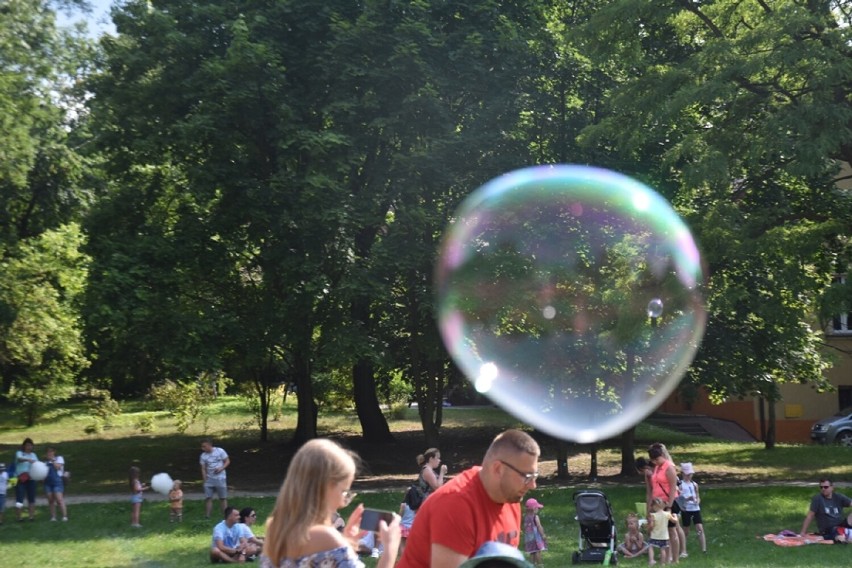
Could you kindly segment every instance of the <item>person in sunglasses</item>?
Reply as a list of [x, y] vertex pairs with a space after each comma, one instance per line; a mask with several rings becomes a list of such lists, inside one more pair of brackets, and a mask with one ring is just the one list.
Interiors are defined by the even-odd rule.
[[834, 492], [834, 487], [832, 481], [826, 478], [821, 480], [819, 484], [820, 492], [812, 498], [809, 510], [806, 515], [799, 536], [805, 536], [812, 521], [816, 519], [819, 532], [825, 540], [834, 540], [838, 534], [837, 528], [852, 528], [852, 513], [845, 515], [843, 509], [852, 506], [852, 499], [842, 494]]
[[474, 555], [485, 542], [496, 541], [518, 548], [521, 535], [521, 502], [528, 491], [535, 489], [538, 476], [539, 445], [530, 435], [519, 430], [507, 430], [495, 437], [485, 454], [481, 465], [469, 468], [443, 485], [430, 495], [419, 508], [398, 568], [457, 568]]
[[248, 560], [252, 560], [261, 552], [263, 544], [263, 538], [255, 535], [251, 528], [257, 520], [257, 514], [255, 509], [250, 507], [246, 507], [240, 510], [240, 519], [238, 525], [246, 542], [246, 546], [245, 550]]

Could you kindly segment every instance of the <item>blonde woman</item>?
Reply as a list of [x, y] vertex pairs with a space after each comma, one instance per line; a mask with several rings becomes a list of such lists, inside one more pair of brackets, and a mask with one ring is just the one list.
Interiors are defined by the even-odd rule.
[[[294, 456], [277, 498], [276, 505], [267, 523], [261, 566], [265, 568], [305, 568], [311, 566], [321, 566], [329, 568], [360, 568], [364, 566], [358, 558], [356, 550], [360, 522], [364, 508], [362, 503], [357, 506], [342, 531], [335, 529], [332, 520], [337, 510], [347, 506], [354, 496], [351, 487], [357, 468], [355, 455], [328, 439], [315, 439], [306, 443]], [[401, 536], [399, 515], [389, 525], [382, 520], [379, 525], [379, 536], [385, 547], [384, 554], [378, 559], [377, 568], [392, 568], [395, 563]]]

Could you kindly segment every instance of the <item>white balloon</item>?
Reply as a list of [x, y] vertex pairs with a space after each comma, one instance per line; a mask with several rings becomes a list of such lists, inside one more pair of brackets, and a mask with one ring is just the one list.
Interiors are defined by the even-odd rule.
[[158, 473], [153, 476], [150, 485], [155, 492], [166, 495], [173, 489], [173, 479], [166, 473]]
[[47, 476], [48, 472], [48, 465], [40, 461], [36, 461], [31, 464], [29, 471], [30, 476], [33, 480], [38, 481], [44, 480]]

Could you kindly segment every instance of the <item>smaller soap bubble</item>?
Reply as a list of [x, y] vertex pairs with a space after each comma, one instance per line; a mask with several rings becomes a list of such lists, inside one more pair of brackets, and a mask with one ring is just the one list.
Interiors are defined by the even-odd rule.
[[648, 304], [647, 313], [649, 318], [658, 318], [662, 315], [663, 311], [663, 304], [661, 300], [657, 298], [651, 300]]
[[697, 247], [687, 227], [665, 199], [643, 183], [609, 170], [582, 166], [559, 165], [522, 169], [496, 178], [473, 192], [460, 206], [444, 237], [436, 269], [436, 291], [440, 332], [449, 353], [477, 390], [523, 421], [558, 438], [590, 443], [617, 435], [645, 418], [674, 390], [692, 360], [703, 334], [706, 317], [700, 292], [703, 277]]

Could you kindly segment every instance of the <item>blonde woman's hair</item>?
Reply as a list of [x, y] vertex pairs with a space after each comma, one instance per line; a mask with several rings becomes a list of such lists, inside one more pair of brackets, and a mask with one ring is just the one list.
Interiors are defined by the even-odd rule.
[[337, 443], [327, 439], [314, 439], [302, 446], [292, 460], [279, 492], [274, 509], [266, 524], [264, 553], [276, 567], [284, 559], [290, 557], [290, 551], [297, 550], [307, 542], [311, 527], [329, 521], [326, 500], [330, 485], [342, 482], [354, 476], [357, 470], [358, 459], [356, 455], [344, 449]]

